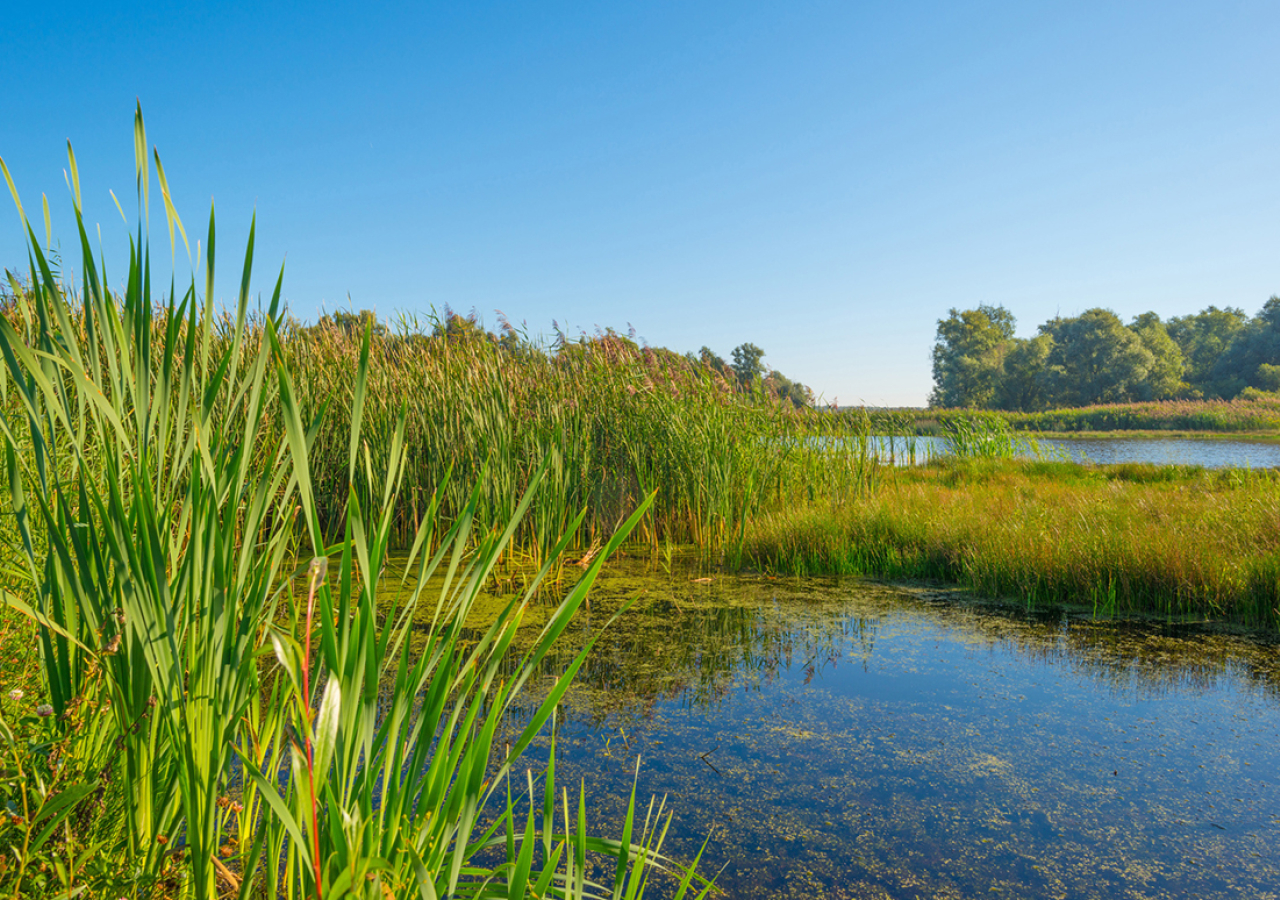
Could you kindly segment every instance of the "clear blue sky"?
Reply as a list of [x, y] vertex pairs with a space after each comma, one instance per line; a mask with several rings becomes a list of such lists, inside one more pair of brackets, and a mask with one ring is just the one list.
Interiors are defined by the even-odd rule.
[[[258, 288], [267, 293], [286, 255], [285, 292], [294, 313], [307, 320], [348, 303], [386, 315], [448, 305], [496, 324], [495, 309], [539, 332], [632, 326], [651, 344], [686, 351], [706, 344], [723, 355], [745, 340], [765, 348], [765, 362], [842, 403], [923, 405], [931, 384], [929, 355], [937, 320], [950, 308], [1002, 302], [1017, 315], [1021, 335], [1049, 317], [1106, 305], [1127, 319], [1151, 308], [1167, 318], [1217, 304], [1257, 310], [1280, 284], [1280, 3], [1256, 2], [642, 2], [563, 3], [539, 3], [83, 4], [7, 4], [0, 55], [0, 149], [32, 214], [46, 192], [64, 247], [74, 240], [63, 173], [67, 138], [76, 147], [88, 220], [101, 225], [109, 259], [127, 238], [108, 188], [133, 212], [132, 111], [138, 97], [193, 243], [217, 201], [221, 292], [232, 295], [250, 215], [258, 210]], [[0, 196], [0, 267], [26, 263], [18, 217]], [[157, 242], [168, 253], [157, 191], [152, 210]]]

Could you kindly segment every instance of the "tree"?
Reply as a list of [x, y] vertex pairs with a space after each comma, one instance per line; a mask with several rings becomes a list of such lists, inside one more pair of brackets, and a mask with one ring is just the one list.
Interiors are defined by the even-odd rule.
[[1256, 373], [1256, 388], [1262, 391], [1272, 393], [1280, 392], [1280, 365], [1263, 363], [1259, 366]]
[[451, 341], [464, 341], [478, 339], [497, 340], [496, 336], [486, 331], [480, 322], [478, 314], [474, 310], [467, 316], [463, 316], [453, 311], [447, 304], [444, 309], [444, 317], [435, 321], [432, 332], [432, 338], [445, 338]]
[[1047, 334], [1041, 334], [1029, 339], [1014, 339], [1004, 359], [1003, 368], [996, 393], [995, 404], [998, 409], [1021, 411], [1034, 411], [1047, 407], [1047, 394], [1045, 378], [1046, 363], [1053, 346], [1053, 338]]
[[801, 383], [791, 380], [781, 373], [775, 370], [769, 372], [764, 381], [766, 389], [782, 400], [790, 401], [797, 408], [813, 405], [814, 397], [812, 390]]
[[1166, 324], [1167, 333], [1179, 347], [1183, 355], [1186, 368], [1183, 376], [1189, 388], [1189, 393], [1209, 397], [1223, 397], [1233, 392], [1229, 385], [1214, 379], [1213, 374], [1219, 359], [1248, 323], [1248, 317], [1242, 309], [1231, 307], [1221, 309], [1211, 305], [1197, 314], [1170, 318]]
[[764, 374], [764, 367], [761, 360], [765, 355], [764, 351], [752, 343], [743, 343], [733, 349], [732, 354], [732, 367], [741, 385], [745, 388], [749, 388]]
[[362, 337], [367, 326], [372, 326], [372, 333], [374, 337], [383, 337], [387, 335], [388, 329], [386, 325], [378, 322], [376, 315], [372, 310], [360, 310], [359, 312], [345, 311], [337, 311], [331, 314], [322, 316], [317, 326], [324, 328], [332, 328], [358, 338]]
[[1245, 387], [1263, 388], [1263, 383], [1269, 379], [1269, 372], [1260, 367], [1280, 365], [1280, 297], [1272, 296], [1250, 322], [1240, 330], [1230, 345], [1219, 358], [1212, 371], [1212, 378], [1224, 388], [1224, 396], [1234, 396]]
[[980, 305], [977, 309], [960, 311], [950, 308], [948, 318], [939, 320], [933, 355], [934, 388], [929, 400], [931, 407], [951, 407], [988, 408], [994, 402], [1004, 356], [1012, 343], [1016, 322], [1012, 313], [1002, 306]]
[[1152, 354], [1153, 362], [1144, 382], [1135, 389], [1136, 399], [1151, 400], [1163, 400], [1183, 396], [1190, 390], [1183, 380], [1186, 365], [1181, 349], [1170, 336], [1165, 325], [1155, 312], [1147, 312], [1135, 318], [1130, 328], [1141, 340], [1144, 347]]
[[1056, 318], [1040, 327], [1040, 332], [1053, 338], [1053, 346], [1046, 360], [1045, 379], [1049, 406], [1082, 406], [1098, 403], [1128, 402], [1135, 399], [1156, 360], [1137, 334], [1125, 327], [1119, 318], [1110, 310], [1094, 308], [1075, 318]]
[[729, 366], [723, 358], [716, 354], [708, 347], [704, 345], [700, 350], [697, 359], [705, 366], [718, 374], [725, 376], [729, 374], [730, 370]]

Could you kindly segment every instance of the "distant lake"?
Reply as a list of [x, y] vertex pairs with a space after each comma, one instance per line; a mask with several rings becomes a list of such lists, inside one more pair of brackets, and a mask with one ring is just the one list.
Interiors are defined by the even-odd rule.
[[[1059, 451], [1072, 461], [1100, 464], [1127, 463], [1148, 463], [1166, 465], [1197, 465], [1209, 468], [1239, 467], [1258, 468], [1280, 467], [1280, 442], [1243, 438], [1153, 438], [1116, 437], [1098, 438], [1041, 439], [1038, 443], [1047, 456]], [[947, 443], [945, 438], [915, 437], [915, 460], [919, 462], [946, 452]], [[883, 458], [892, 456], [898, 464], [909, 463], [906, 439], [900, 438], [876, 437]]]

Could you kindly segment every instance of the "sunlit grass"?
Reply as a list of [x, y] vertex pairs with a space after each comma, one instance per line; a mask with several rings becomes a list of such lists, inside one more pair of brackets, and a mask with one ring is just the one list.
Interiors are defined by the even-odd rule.
[[[1172, 432], [1273, 433], [1280, 432], [1280, 397], [1260, 396], [1253, 399], [1217, 400], [1175, 400], [1096, 405], [1085, 407], [1056, 409], [1034, 412], [986, 411], [980, 415], [1000, 419], [1016, 430], [1056, 433], [1128, 431]], [[932, 427], [945, 426], [952, 421], [971, 418], [975, 413], [970, 410], [927, 410], [914, 416], [919, 423]]]
[[[551, 459], [542, 496], [516, 533], [516, 547], [540, 560], [577, 510], [588, 512], [573, 549], [585, 550], [599, 542], [647, 495], [655, 498], [636, 535], [654, 548], [670, 543], [694, 543], [707, 553], [736, 558], [745, 522], [758, 512], [828, 496], [850, 499], [873, 486], [880, 466], [866, 441], [867, 421], [800, 408], [765, 394], [746, 394], [700, 362], [666, 351], [641, 347], [621, 335], [606, 333], [547, 346], [532, 342], [488, 339], [482, 331], [432, 335], [439, 322], [402, 319], [395, 330], [371, 342], [366, 409], [367, 450], [375, 464], [388, 448], [393, 426], [403, 412], [408, 453], [399, 534], [409, 534], [424, 498], [445, 484], [440, 513], [449, 520], [468, 496], [460, 485], [481, 483], [479, 521], [505, 522], [541, 461]], [[327, 401], [331, 413], [317, 434], [312, 463], [318, 497], [342, 498], [346, 485], [345, 417], [351, 394], [351, 360], [358, 352], [358, 336], [338, 327], [294, 329], [281, 344], [297, 374], [299, 396], [313, 407]], [[323, 505], [337, 500], [321, 499], [323, 517], [335, 525], [341, 519]]]
[[1273, 472], [1145, 466], [1087, 467], [1068, 463], [1001, 460], [949, 461], [900, 472], [875, 495], [857, 504], [817, 506], [760, 516], [747, 531], [746, 554], [759, 565], [775, 572], [863, 574], [891, 578], [928, 578], [967, 585], [985, 594], [1038, 605], [1067, 603], [1108, 614], [1153, 613], [1169, 617], [1222, 618], [1262, 627], [1276, 627], [1280, 617], [1280, 478]]

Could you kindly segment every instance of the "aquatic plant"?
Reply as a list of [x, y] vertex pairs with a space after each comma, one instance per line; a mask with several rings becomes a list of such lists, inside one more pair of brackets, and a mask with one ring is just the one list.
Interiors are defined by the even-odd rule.
[[[589, 641], [543, 695], [514, 741], [500, 747], [497, 729], [527, 680], [581, 606], [602, 563], [649, 512], [647, 501], [619, 521], [578, 583], [550, 612], [533, 646], [513, 667], [506, 653], [551, 562], [484, 624], [479, 640], [465, 638], [468, 618], [554, 462], [536, 466], [499, 527], [476, 527], [485, 492], [482, 475], [443, 527], [437, 517], [448, 483], [423, 497], [402, 564], [389, 556], [405, 490], [407, 413], [366, 428], [373, 335], [366, 328], [352, 360], [341, 462], [346, 487], [327, 504], [329, 535], [312, 474], [325, 411], [305, 400], [279, 330], [281, 279], [264, 312], [249, 311], [254, 234], [251, 227], [235, 311], [221, 315], [214, 304], [216, 230], [211, 212], [204, 253], [205, 285], [153, 296], [146, 220], [153, 158], [173, 250], [186, 231], [174, 208], [158, 153], [149, 155], [140, 107], [134, 119], [139, 216], [123, 295], [108, 291], [84, 229], [75, 156], [68, 150], [83, 281], [77, 294], [61, 282], [0, 162], [29, 236], [29, 278], [11, 281], [13, 296], [0, 321], [0, 418], [14, 549], [25, 567], [3, 601], [35, 624], [52, 715], [38, 718], [49, 739], [31, 744], [4, 710], [0, 739], [22, 776], [2, 788], [27, 803], [6, 822], [13, 857], [0, 872], [0, 890], [13, 896], [76, 895], [351, 897], [639, 897], [659, 869], [676, 873], [678, 897], [710, 886], [660, 853], [670, 812], [653, 803], [642, 816], [633, 798], [618, 839], [604, 839], [588, 831], [585, 790], [572, 802], [549, 766], [538, 778], [517, 768], [522, 752], [547, 723], [590, 647]], [[554, 539], [547, 560], [556, 559], [584, 520], [578, 512]], [[378, 598], [395, 581], [397, 605], [388, 610]], [[607, 859], [604, 881], [588, 869]]]
[[1015, 435], [1005, 420], [998, 416], [971, 414], [966, 416], [947, 419], [944, 424], [948, 453], [957, 458], [984, 458], [1011, 459], [1019, 457], [1038, 457], [1040, 453], [1039, 445], [1034, 439]]
[[[546, 345], [509, 333], [500, 339], [476, 325], [449, 320], [404, 318], [371, 341], [365, 414], [370, 456], [377, 465], [403, 409], [410, 456], [404, 475], [406, 503], [395, 528], [403, 541], [413, 532], [416, 508], [443, 483], [440, 512], [448, 521], [464, 506], [469, 493], [461, 488], [485, 473], [477, 516], [483, 522], [505, 522], [541, 461], [551, 456], [542, 498], [516, 532], [516, 548], [540, 562], [577, 509], [586, 508], [587, 517], [574, 549], [583, 552], [599, 542], [644, 496], [655, 495], [637, 535], [655, 551], [664, 543], [695, 543], [709, 555], [734, 556], [746, 521], [760, 510], [825, 497], [853, 497], [869, 489], [877, 474], [873, 448], [865, 441], [867, 421], [801, 408], [764, 392], [744, 393], [703, 362], [641, 345], [610, 331]], [[338, 527], [341, 520], [325, 499], [345, 496], [346, 412], [352, 392], [350, 367], [342, 363], [358, 352], [359, 336], [347, 327], [329, 321], [310, 328], [293, 327], [280, 343], [296, 374], [300, 399], [312, 404], [329, 401], [330, 413], [316, 434], [312, 465], [324, 521]]]
[[[1235, 433], [1280, 431], [1280, 397], [1260, 396], [1253, 399], [1240, 398], [1232, 400], [1173, 400], [1107, 404], [1029, 412], [985, 411], [982, 416], [1003, 421], [1013, 430], [1046, 432], [1117, 431], [1194, 431]], [[948, 423], [973, 417], [971, 410], [927, 410], [918, 414], [918, 424], [934, 423], [945, 428]]]

